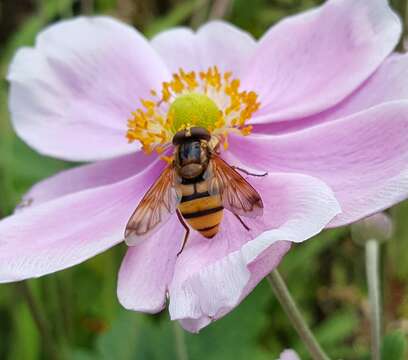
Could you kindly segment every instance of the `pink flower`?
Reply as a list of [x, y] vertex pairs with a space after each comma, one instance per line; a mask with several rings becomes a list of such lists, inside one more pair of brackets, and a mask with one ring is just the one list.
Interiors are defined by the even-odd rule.
[[287, 349], [280, 354], [280, 358], [277, 360], [300, 360], [299, 356], [297, 354], [294, 350], [288, 349]]
[[246, 231], [232, 214], [226, 210], [219, 234], [210, 240], [193, 231], [184, 252], [177, 258], [184, 232], [175, 215], [153, 236], [128, 250], [119, 273], [118, 294], [121, 303], [128, 309], [154, 313], [163, 309], [168, 298], [171, 317], [180, 321], [185, 329], [196, 331], [229, 312], [278, 264], [293, 242], [304, 241], [325, 228], [347, 224], [391, 206], [407, 197], [408, 188], [408, 55], [391, 54], [400, 37], [401, 23], [384, 0], [330, 0], [320, 8], [286, 19], [268, 31], [259, 41], [227, 23], [213, 22], [201, 27], [196, 33], [184, 28], [164, 31], [149, 42], [132, 28], [108, 18], [80, 18], [53, 25], [39, 35], [34, 48], [22, 48], [15, 57], [9, 70], [11, 115], [16, 132], [31, 146], [43, 154], [67, 160], [96, 162], [60, 173], [35, 185], [23, 201], [31, 205], [0, 222], [0, 282], [7, 282], [45, 275], [77, 264], [123, 241], [123, 233], [128, 219], [144, 194], [166, 165], [154, 151], [149, 157], [141, 149], [141, 142], [146, 151], [165, 150], [173, 132], [168, 110], [173, 99], [190, 91], [206, 93], [222, 113], [220, 119], [209, 124], [226, 145], [221, 157], [230, 163], [258, 173], [269, 172], [264, 178], [248, 177], [249, 181], [263, 197], [265, 214], [259, 220], [245, 219], [252, 231]]

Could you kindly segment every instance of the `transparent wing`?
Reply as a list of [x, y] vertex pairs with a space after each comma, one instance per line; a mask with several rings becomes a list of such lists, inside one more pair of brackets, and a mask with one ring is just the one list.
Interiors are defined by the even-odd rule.
[[223, 206], [235, 214], [250, 217], [254, 217], [261, 216], [263, 212], [263, 203], [261, 198], [257, 191], [235, 170], [217, 155], [213, 154], [211, 158], [211, 170], [214, 176], [210, 177], [209, 190], [210, 194], [220, 194], [223, 202]]
[[128, 245], [135, 245], [150, 236], [160, 228], [170, 217], [176, 210], [181, 197], [176, 188], [176, 178], [173, 166], [169, 165], [161, 174], [145, 195], [132, 215], [127, 224], [125, 234], [125, 240]]

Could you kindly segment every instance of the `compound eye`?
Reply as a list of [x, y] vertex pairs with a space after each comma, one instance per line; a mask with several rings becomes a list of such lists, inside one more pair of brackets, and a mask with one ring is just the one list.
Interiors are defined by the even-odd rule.
[[200, 127], [194, 127], [190, 129], [191, 133], [191, 136], [195, 139], [202, 139], [208, 141], [210, 140], [211, 136], [211, 135], [207, 129]]
[[180, 145], [182, 143], [186, 136], [185, 137], [185, 132], [183, 129], [182, 131], [178, 131], [174, 136], [172, 141], [173, 145]]
[[186, 141], [187, 138], [189, 140], [187, 141], [200, 140], [204, 140], [208, 141], [211, 139], [211, 135], [207, 129], [199, 127], [192, 127], [192, 128], [179, 131], [175, 134], [172, 141], [173, 145], [179, 145]]

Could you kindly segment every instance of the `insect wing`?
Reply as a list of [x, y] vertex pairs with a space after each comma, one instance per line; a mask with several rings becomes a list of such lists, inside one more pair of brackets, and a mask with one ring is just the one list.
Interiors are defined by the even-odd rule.
[[164, 170], [156, 181], [147, 192], [130, 218], [126, 227], [125, 236], [126, 243], [129, 245], [135, 245], [150, 236], [164, 224], [176, 210], [181, 198], [175, 186], [175, 172], [173, 166], [170, 165]]
[[222, 199], [224, 207], [234, 213], [234, 214], [249, 217], [254, 217], [261, 216], [263, 212], [263, 205], [261, 197], [255, 189], [234, 169], [218, 156], [214, 154], [211, 158], [211, 169], [213, 173], [209, 186], [209, 193], [214, 194], [219, 193]]

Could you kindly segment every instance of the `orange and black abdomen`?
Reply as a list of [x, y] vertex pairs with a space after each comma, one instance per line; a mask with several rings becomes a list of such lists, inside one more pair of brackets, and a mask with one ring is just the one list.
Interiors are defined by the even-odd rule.
[[190, 226], [201, 233], [205, 238], [212, 238], [218, 233], [221, 220], [223, 216], [223, 208], [221, 199], [219, 195], [210, 195], [208, 192], [208, 186], [206, 181], [203, 181], [195, 183], [181, 185], [182, 197], [181, 201], [178, 207], [183, 217]]

